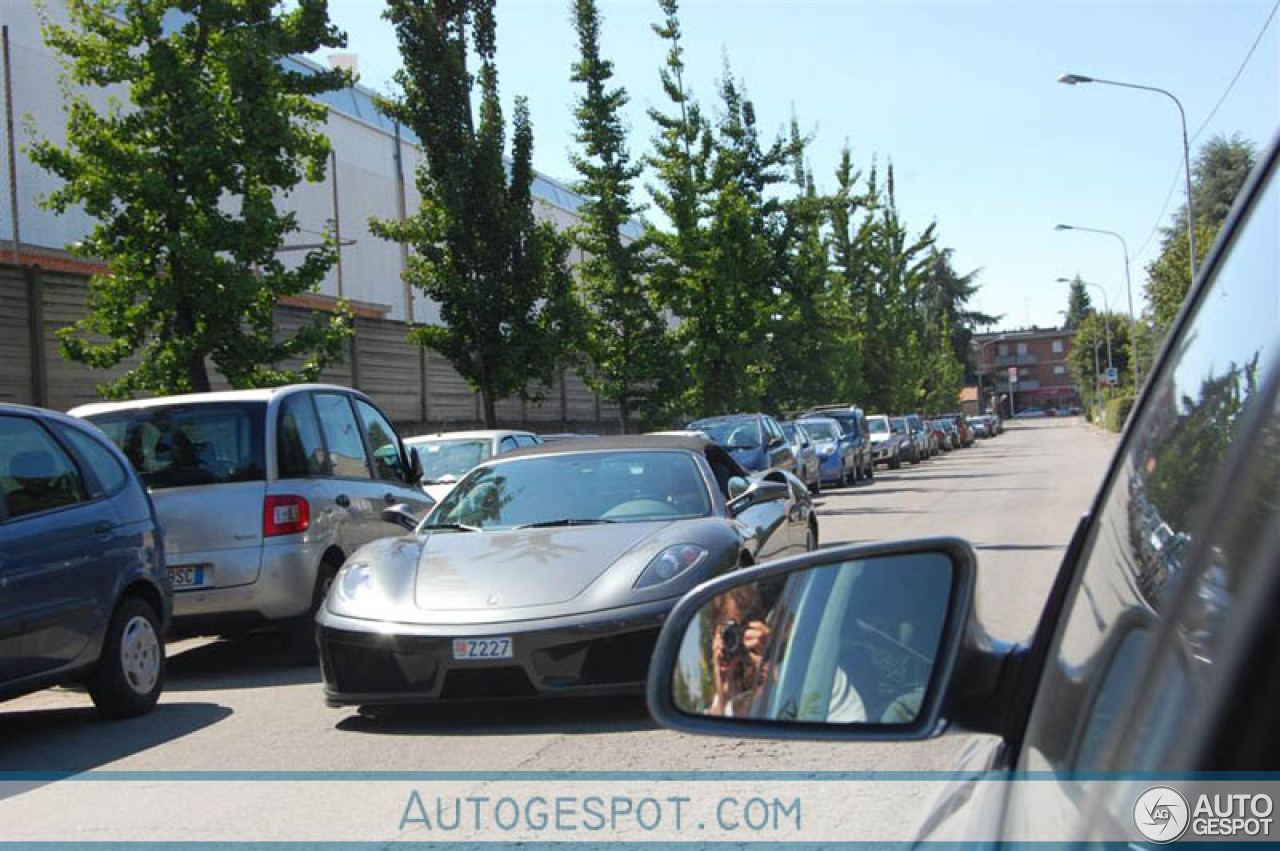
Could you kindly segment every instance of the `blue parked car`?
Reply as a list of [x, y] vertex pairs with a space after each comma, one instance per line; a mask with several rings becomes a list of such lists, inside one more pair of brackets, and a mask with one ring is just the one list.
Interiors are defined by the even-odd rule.
[[796, 461], [791, 445], [780, 426], [772, 417], [762, 414], [735, 414], [696, 420], [685, 428], [703, 432], [712, 441], [727, 449], [736, 462], [749, 472], [763, 472], [769, 470], [794, 471]]
[[852, 483], [855, 479], [857, 462], [854, 444], [839, 422], [828, 416], [806, 416], [799, 420], [810, 436], [819, 461], [819, 473], [822, 484], [838, 487]]
[[127, 718], [152, 709], [165, 685], [164, 637], [172, 611], [172, 592], [166, 573], [161, 531], [150, 498], [123, 455], [92, 425], [58, 413], [18, 405], [0, 405], [0, 701], [59, 684], [84, 683], [102, 715]]

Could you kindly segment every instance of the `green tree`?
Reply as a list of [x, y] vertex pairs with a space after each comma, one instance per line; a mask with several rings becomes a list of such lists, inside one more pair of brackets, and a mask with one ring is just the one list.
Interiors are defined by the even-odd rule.
[[[1190, 253], [1187, 232], [1183, 230], [1170, 234], [1159, 256], [1147, 266], [1147, 281], [1144, 288], [1149, 304], [1151, 318], [1161, 337], [1167, 332], [1181, 308], [1192, 283], [1189, 262]], [[1197, 250], [1201, 260], [1216, 238], [1220, 226], [1209, 222], [1202, 222], [1197, 218], [1196, 236]]]
[[[977, 281], [979, 269], [960, 275], [952, 264], [953, 249], [934, 246], [930, 250], [930, 260], [923, 272], [922, 293], [922, 314], [925, 321], [936, 324], [945, 318], [951, 354], [961, 366], [962, 375], [969, 366], [973, 352], [973, 338], [978, 329], [997, 323], [1001, 319], [966, 307], [979, 288]], [[946, 409], [950, 410], [955, 407], [953, 398]]]
[[1092, 313], [1094, 309], [1085, 283], [1078, 275], [1071, 281], [1068, 299], [1068, 305], [1064, 327], [1069, 330], [1076, 330], [1086, 317]]
[[[658, 0], [663, 20], [651, 28], [668, 46], [665, 63], [658, 75], [669, 103], [669, 113], [653, 107], [647, 111], [657, 130], [647, 162], [654, 174], [654, 182], [647, 187], [656, 207], [670, 223], [665, 229], [650, 222], [646, 229], [646, 240], [653, 248], [652, 282], [661, 300], [672, 306], [680, 321], [675, 334], [679, 352], [688, 355], [706, 326], [714, 324], [714, 306], [717, 301], [717, 290], [707, 274], [704, 255], [707, 238], [705, 223], [707, 194], [707, 169], [711, 154], [711, 135], [708, 123], [684, 81], [685, 69], [677, 0]], [[694, 364], [684, 371], [681, 392], [675, 402], [681, 414], [699, 413], [704, 407], [702, 400], [704, 383]]]
[[[1240, 191], [1256, 164], [1257, 154], [1255, 144], [1236, 133], [1229, 137], [1219, 133], [1203, 144], [1197, 152], [1192, 168], [1192, 190], [1197, 224], [1208, 224], [1217, 229], [1225, 222]], [[1187, 209], [1184, 203], [1176, 213], [1173, 222], [1165, 233], [1166, 241], [1175, 234], [1186, 234]], [[1206, 253], [1211, 246], [1197, 242], [1198, 249]]]
[[[385, 16], [394, 26], [404, 67], [394, 77], [401, 92], [380, 105], [388, 115], [415, 130], [426, 158], [414, 178], [422, 199], [419, 211], [404, 222], [381, 220], [370, 222], [374, 234], [413, 248], [405, 274], [407, 281], [439, 304], [444, 325], [415, 327], [412, 340], [441, 353], [481, 395], [486, 426], [497, 425], [496, 402], [503, 397], [532, 395], [531, 383], [549, 385], [581, 334], [581, 315], [567, 266], [568, 239], [534, 217], [531, 187], [533, 132], [526, 100], [515, 99], [510, 169], [505, 158], [505, 126], [497, 88], [495, 0], [388, 0]], [[474, 78], [468, 68], [469, 47], [479, 63]], [[479, 86], [478, 116], [473, 118], [472, 91]]]
[[[1122, 382], [1119, 392], [1131, 386], [1132, 372], [1129, 366], [1131, 362], [1131, 349], [1130, 345], [1132, 326], [1126, 314], [1095, 311], [1088, 314], [1079, 324], [1067, 357], [1068, 366], [1085, 405], [1092, 407], [1106, 394], [1099, 383], [1101, 374], [1107, 367], [1107, 336], [1109, 330], [1112, 347], [1113, 363]], [[1098, 358], [1095, 363], [1095, 350]]]
[[771, 190], [785, 180], [786, 146], [781, 138], [763, 147], [753, 105], [727, 67], [718, 85], [720, 102], [708, 175], [709, 205], [704, 259], [704, 289], [688, 305], [702, 311], [698, 314], [681, 313], [684, 319], [695, 317], [701, 333], [689, 339], [689, 357], [695, 373], [697, 407], [703, 414], [760, 408], [771, 368], [767, 331], [777, 306], [778, 258], [783, 216], [781, 202]]
[[835, 175], [838, 188], [830, 198], [828, 247], [834, 293], [843, 303], [844, 321], [839, 324], [836, 338], [841, 355], [836, 365], [840, 386], [839, 398], [858, 400], [866, 405], [867, 387], [864, 376], [868, 321], [873, 293], [869, 256], [874, 224], [872, 213], [878, 203], [878, 193], [874, 183], [874, 168], [867, 188], [861, 190], [862, 172], [854, 169], [851, 149], [846, 141]]
[[[1198, 150], [1192, 170], [1192, 194], [1195, 204], [1197, 254], [1200, 263], [1206, 258], [1236, 198], [1256, 163], [1256, 150], [1254, 144], [1235, 134], [1230, 138], [1218, 134]], [[1150, 304], [1157, 345], [1171, 326], [1191, 286], [1189, 244], [1187, 234], [1187, 211], [1185, 202], [1175, 215], [1172, 224], [1165, 231], [1160, 255], [1147, 266], [1146, 294]]]
[[792, 183], [797, 195], [783, 203], [784, 223], [778, 281], [778, 302], [771, 323], [771, 370], [765, 404], [770, 410], [787, 410], [830, 401], [840, 396], [841, 340], [849, 320], [848, 305], [832, 278], [824, 232], [832, 200], [819, 194], [803, 155], [806, 143], [794, 118], [790, 129], [790, 152], [793, 168]]
[[621, 111], [629, 100], [624, 88], [609, 89], [613, 64], [600, 55], [600, 16], [594, 0], [574, 0], [573, 10], [580, 55], [573, 67], [572, 81], [585, 87], [575, 109], [578, 126], [576, 139], [583, 151], [572, 158], [580, 177], [576, 188], [586, 201], [578, 210], [583, 223], [575, 232], [575, 239], [586, 255], [578, 268], [578, 280], [590, 311], [585, 345], [594, 368], [587, 380], [607, 398], [618, 403], [623, 432], [629, 431], [634, 413], [641, 408], [652, 412], [661, 404], [674, 363], [672, 342], [657, 297], [650, 285], [648, 247], [644, 240], [627, 240], [622, 230], [640, 210], [632, 201], [632, 183], [642, 169], [631, 161]]
[[[280, 298], [314, 290], [337, 259], [332, 242], [288, 266], [278, 256], [286, 236], [297, 231], [295, 215], [278, 211], [275, 199], [305, 180], [322, 181], [330, 147], [318, 127], [326, 112], [313, 96], [345, 86], [349, 77], [340, 71], [300, 72], [281, 63], [286, 56], [344, 45], [345, 37], [329, 23], [325, 0], [298, 0], [289, 4], [267, 0], [188, 0], [175, 6], [183, 15], [173, 23], [174, 4], [142, 0], [68, 0], [70, 28], [46, 22], [43, 35], [65, 64], [66, 147], [38, 139], [29, 148], [31, 160], [64, 182], [43, 201], [59, 214], [79, 204], [97, 221], [87, 238], [72, 249], [82, 256], [104, 258], [110, 271], [90, 280], [88, 315], [61, 334], [63, 355], [96, 368], [111, 368], [138, 353], [140, 364], [99, 392], [116, 397], [210, 390], [209, 359], [234, 388], [314, 378], [329, 361], [339, 358], [351, 323], [343, 308], [283, 338], [274, 325], [274, 308]], [[84, 91], [127, 85], [129, 106], [114, 100], [102, 111], [93, 106]], [[304, 359], [297, 372], [279, 368], [282, 361]]]

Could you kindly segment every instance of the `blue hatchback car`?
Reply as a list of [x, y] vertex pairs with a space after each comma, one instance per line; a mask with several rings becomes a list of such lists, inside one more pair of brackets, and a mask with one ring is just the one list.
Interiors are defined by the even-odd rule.
[[734, 459], [748, 472], [761, 472], [776, 470], [791, 472], [795, 469], [796, 461], [792, 448], [781, 427], [774, 418], [765, 414], [732, 414], [701, 419], [690, 423], [686, 428], [703, 432], [711, 440], [728, 450]]
[[122, 454], [94, 426], [62, 414], [26, 406], [0, 405], [0, 699], [7, 699], [54, 685], [84, 683], [102, 715], [128, 718], [151, 710], [163, 689], [165, 670], [164, 637], [172, 611], [172, 591], [167, 577], [160, 529], [150, 498]]

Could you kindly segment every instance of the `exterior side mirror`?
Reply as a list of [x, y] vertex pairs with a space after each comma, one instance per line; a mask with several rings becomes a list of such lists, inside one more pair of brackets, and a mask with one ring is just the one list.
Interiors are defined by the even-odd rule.
[[381, 518], [386, 522], [400, 526], [409, 531], [413, 531], [418, 526], [418, 521], [407, 504], [399, 503], [382, 509]]
[[777, 448], [784, 445], [786, 441], [784, 438], [777, 436], [771, 436], [767, 444], [769, 448]]
[[753, 480], [745, 491], [730, 500], [728, 506], [730, 513], [736, 516], [748, 508], [765, 502], [782, 500], [787, 498], [789, 494], [789, 489], [785, 483], [769, 480]]
[[974, 603], [975, 559], [970, 545], [955, 538], [833, 548], [727, 574], [696, 587], [677, 604], [662, 629], [650, 666], [647, 695], [650, 712], [661, 725], [686, 732], [785, 739], [896, 740], [926, 739], [942, 732], [941, 714]]
[[746, 492], [750, 487], [750, 481], [746, 478], [739, 476], [733, 476], [728, 481], [727, 486], [728, 496], [731, 501], [737, 498]]
[[411, 446], [406, 446], [405, 449], [409, 459], [410, 483], [415, 484], [420, 483], [424, 475], [424, 470], [421, 457], [417, 449]]

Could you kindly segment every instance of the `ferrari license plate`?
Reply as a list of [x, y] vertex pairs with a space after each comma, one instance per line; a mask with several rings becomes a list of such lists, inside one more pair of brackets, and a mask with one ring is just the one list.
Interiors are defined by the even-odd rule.
[[492, 638], [464, 639], [455, 639], [452, 643], [454, 660], [478, 660], [509, 659], [513, 657], [513, 645], [510, 637], [496, 637]]

